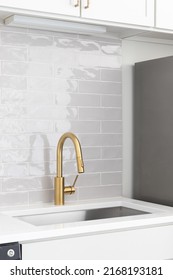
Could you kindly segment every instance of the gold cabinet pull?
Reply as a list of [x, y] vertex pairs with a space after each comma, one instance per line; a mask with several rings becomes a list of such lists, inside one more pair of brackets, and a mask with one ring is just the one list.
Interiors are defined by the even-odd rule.
[[90, 4], [90, 0], [87, 0], [87, 3], [85, 7], [84, 5], [84, 9], [88, 9]]
[[80, 0], [75, 0], [74, 8], [75, 7], [79, 7], [80, 5]]

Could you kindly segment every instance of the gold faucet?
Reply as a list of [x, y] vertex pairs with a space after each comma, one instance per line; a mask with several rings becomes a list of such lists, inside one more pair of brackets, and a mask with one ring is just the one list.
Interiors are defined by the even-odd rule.
[[76, 156], [77, 163], [78, 173], [83, 173], [84, 171], [84, 166], [82, 154], [81, 147], [80, 143], [78, 139], [73, 133], [69, 132], [63, 134], [60, 139], [57, 146], [57, 176], [56, 176], [54, 181], [55, 187], [55, 192], [54, 197], [55, 205], [64, 205], [64, 193], [71, 194], [75, 192], [75, 184], [77, 179], [79, 175], [77, 175], [72, 186], [65, 186], [64, 182], [64, 178], [62, 175], [63, 171], [62, 173], [63, 166], [62, 168], [63, 156], [63, 146], [66, 139], [69, 138], [71, 139], [73, 143], [75, 148]]

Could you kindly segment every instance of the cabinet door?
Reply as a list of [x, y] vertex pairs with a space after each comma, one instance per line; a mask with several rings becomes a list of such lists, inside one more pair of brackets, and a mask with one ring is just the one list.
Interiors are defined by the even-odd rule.
[[171, 0], [157, 0], [156, 3], [156, 27], [160, 28], [171, 29], [173, 30], [173, 1]]
[[154, 0], [100, 0], [82, 0], [82, 17], [92, 19], [104, 20], [114, 22], [126, 23], [138, 25], [150, 26], [154, 26]]
[[112, 232], [87, 236], [81, 236], [56, 240], [52, 240], [26, 244], [22, 244], [22, 259], [25, 260], [88, 260], [111, 260], [140, 260], [149, 259], [153, 260], [166, 259], [173, 259], [173, 243], [170, 241], [173, 234], [173, 225], [166, 226], [141, 229], [128, 230], [117, 232]]
[[43, 0], [45, 1], [37, 0], [0, 0], [0, 7], [5, 8], [13, 8], [32, 11], [43, 12], [61, 14], [75, 16], [79, 16], [80, 14], [79, 1], [77, 0]]

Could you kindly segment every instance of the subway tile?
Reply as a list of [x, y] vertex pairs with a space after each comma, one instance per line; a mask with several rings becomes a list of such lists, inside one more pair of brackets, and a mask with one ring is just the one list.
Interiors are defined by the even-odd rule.
[[47, 64], [45, 63], [31, 63], [31, 62], [27, 64], [27, 75], [30, 76], [39, 76], [52, 77], [53, 75], [53, 68], [52, 64], [48, 63]]
[[14, 61], [26, 61], [27, 59], [27, 48], [22, 47], [6, 46], [0, 46], [0, 60], [5, 61], [3, 60]]
[[29, 76], [40, 76], [51, 77], [53, 74], [53, 68], [52, 64], [44, 63], [35, 63], [29, 62], [31, 63], [25, 62], [13, 62], [5, 61], [3, 62], [2, 63], [2, 74], [5, 75], [10, 75]]
[[37, 149], [33, 148], [31, 149], [20, 149], [4, 150], [1, 152], [2, 158], [2, 162], [10, 163], [17, 162], [26, 162], [37, 163], [50, 162], [55, 160], [55, 154], [54, 150], [46, 148], [44, 149]]
[[27, 45], [31, 46], [35, 46], [40, 47], [38, 46], [45, 47], [49, 47], [53, 46], [53, 37], [46, 34], [39, 34], [27, 33], [28, 38], [28, 42]]
[[81, 145], [85, 147], [85, 146], [92, 147], [96, 147], [101, 146], [105, 147], [121, 145], [122, 143], [122, 134], [85, 134], [81, 134], [80, 137]]
[[34, 120], [30, 119], [32, 120], [26, 120], [26, 131], [32, 133], [49, 133], [53, 132], [54, 128], [54, 122], [53, 124], [52, 120], [38, 120], [32, 119]]
[[73, 48], [76, 52], [76, 50], [80, 50], [81, 49], [80, 42], [81, 41], [76, 40], [76, 38], [65, 37], [55, 36], [54, 39], [54, 46], [56, 46], [56, 48], [66, 50], [64, 49], [73, 50]]
[[16, 148], [18, 149], [27, 148], [29, 144], [29, 143], [28, 139], [29, 140], [27, 135], [23, 134], [11, 135], [7, 135], [3, 134], [5, 135], [0, 135], [0, 149], [8, 149], [13, 148], [11, 149]]
[[53, 61], [53, 49], [51, 47], [47, 48], [49, 47], [39, 46], [30, 46], [28, 49], [28, 60], [34, 62], [36, 62], [49, 63]]
[[36, 204], [45, 203], [49, 203], [53, 202], [54, 198], [54, 191], [52, 190], [44, 190], [44, 192], [42, 191], [30, 191], [29, 194], [29, 204]]
[[121, 82], [122, 79], [122, 75], [121, 70], [113, 69], [101, 69], [101, 80], [104, 81], [120, 82]]
[[101, 176], [101, 184], [104, 185], [114, 185], [112, 184], [116, 185], [118, 184], [121, 185], [122, 183], [122, 172], [112, 172], [107, 173], [102, 173]]
[[100, 185], [100, 175], [99, 173], [95, 173], [91, 174], [93, 173], [87, 174], [84, 173], [80, 175], [78, 180], [78, 184], [79, 188], [82, 187], [91, 187]]
[[97, 159], [101, 158], [101, 149], [97, 147], [83, 147], [82, 149], [83, 157], [84, 161], [88, 159]]
[[[66, 140], [65, 144], [64, 142], [63, 153], [63, 159], [64, 161], [69, 160], [75, 160], [76, 158], [75, 150], [74, 147], [72, 148], [66, 146], [66, 144], [68, 140]], [[56, 153], [56, 148], [54, 151], [54, 156]]]
[[34, 176], [44, 176], [51, 175], [55, 174], [55, 162], [45, 162], [41, 163], [37, 162], [34, 162], [29, 164], [29, 175]]
[[74, 68], [70, 67], [65, 67], [61, 66], [61, 68], [58, 62], [55, 66], [55, 77], [59, 78], [72, 79], [89, 80], [100, 80], [100, 69], [87, 68], [83, 67], [78, 67]]
[[104, 107], [117, 107], [121, 108], [122, 106], [122, 96], [120, 95], [104, 95], [102, 96], [101, 97], [101, 106]]
[[98, 55], [88, 54], [80, 53], [79, 56], [79, 65], [81, 66], [90, 67], [88, 68], [95, 67], [105, 68], [116, 69], [114, 68], [120, 69], [122, 65], [122, 58], [119, 54], [119, 56], [112, 55], [106, 56], [108, 55]]
[[3, 192], [1, 193], [0, 194], [0, 207], [7, 207], [5, 206], [11, 207], [11, 206], [13, 207], [17, 205], [28, 205], [28, 192]]
[[121, 120], [119, 121], [102, 121], [101, 124], [101, 132], [104, 133], [122, 133], [122, 122]]
[[111, 55], [121, 55], [121, 49], [122, 49], [120, 45], [118, 45], [107, 43], [102, 43], [101, 48], [101, 52], [102, 54]]
[[79, 191], [79, 200], [93, 199], [106, 198], [120, 196], [122, 195], [122, 190], [121, 185], [107, 185], [103, 186], [96, 186], [87, 188], [80, 188]]
[[[6, 118], [0, 119], [0, 133], [3, 134], [14, 134], [19, 133], [19, 134], [27, 132], [26, 131], [26, 124], [25, 120], [21, 119], [13, 119], [13, 117], [11, 118]], [[21, 115], [17, 115], [17, 116], [21, 118]]]
[[102, 158], [105, 159], [118, 158], [122, 158], [122, 147], [103, 147], [102, 150]]
[[36, 177], [27, 176], [23, 178], [4, 178], [3, 181], [3, 191], [6, 192], [10, 192], [8, 191], [15, 192], [20, 191], [39, 190], [49, 189], [53, 189], [53, 183], [52, 178], [48, 176]]
[[84, 39], [78, 40], [75, 39], [77, 38], [65, 38], [55, 37], [54, 39], [55, 45], [57, 48], [61, 48], [66, 49], [66, 48], [72, 50], [84, 52], [95, 54], [100, 54], [100, 47], [99, 43], [93, 40], [93, 38], [89, 37]]
[[55, 92], [63, 94], [63, 93], [72, 92], [70, 93], [74, 92], [77, 92], [78, 90], [78, 82], [76, 80], [60, 79], [55, 79], [53, 84], [53, 88]]
[[[26, 115], [26, 107], [22, 105], [14, 104], [15, 105], [11, 104], [2, 104], [4, 105], [0, 105], [0, 118], [24, 118]], [[8, 122], [8, 120], [5, 121]], [[10, 125], [10, 120], [9, 123]]]
[[[99, 186], [100, 184], [100, 174], [98, 173], [89, 173], [91, 174], [87, 173], [88, 174], [84, 173], [81, 173], [78, 178], [76, 183], [76, 187], [79, 188], [84, 187], [88, 187]], [[76, 175], [70, 175], [65, 178], [66, 179], [66, 183], [67, 185], [71, 185], [73, 183], [75, 176]]]
[[3, 61], [2, 64], [1, 69], [2, 67], [2, 74], [5, 75], [14, 75], [23, 76], [27, 74], [27, 64], [26, 62], [22, 62], [18, 61], [20, 62]]
[[43, 105], [39, 106], [28, 106], [28, 117], [32, 119], [39, 119], [56, 120], [73, 119], [77, 119], [78, 115], [78, 111], [77, 108], [73, 107], [66, 107], [50, 106]]
[[43, 148], [45, 149], [40, 149], [36, 148], [38, 149], [33, 149], [29, 150], [29, 161], [34, 164], [37, 163], [42, 163], [46, 162], [48, 163], [56, 160], [56, 154], [54, 150], [55, 149]]
[[31, 91], [49, 91], [49, 93], [52, 89], [53, 91], [53, 82], [51, 78], [37, 77], [28, 77], [27, 80], [28, 90]]
[[10, 103], [14, 104], [15, 103], [19, 104], [27, 102], [26, 101], [26, 97], [27, 91], [12, 89], [14, 88], [3, 88], [2, 91], [1, 95], [1, 99], [2, 103], [6, 103], [10, 104]]
[[26, 77], [16, 76], [7, 76], [3, 75], [5, 76], [0, 76], [0, 82], [1, 88], [11, 88], [15, 90], [26, 90], [27, 88], [27, 82]]
[[109, 82], [91, 81], [79, 81], [79, 91], [80, 93], [84, 93], [105, 94], [121, 94], [121, 84], [119, 83]]
[[64, 94], [57, 92], [55, 94], [55, 99], [56, 105], [61, 106], [71, 106], [71, 99], [72, 101], [71, 93], [66, 92], [62, 93]]
[[51, 53], [50, 61], [51, 61], [57, 66], [58, 64], [58, 68], [66, 69], [69, 70], [75, 68], [73, 69], [79, 68], [79, 52], [74, 51], [76, 50], [68, 49], [64, 49], [52, 48]]
[[2, 156], [2, 161], [6, 163], [13, 163], [26, 162], [30, 160], [30, 155], [31, 151], [28, 149], [10, 149], [6, 150], [2, 150], [1, 152]]
[[122, 171], [122, 161], [121, 159], [117, 159], [105, 160], [101, 159], [103, 160], [89, 160], [85, 161], [85, 168], [86, 172], [92, 173], [97, 172], [109, 172]]
[[68, 93], [64, 93], [62, 96], [61, 92], [59, 95], [57, 92], [56, 97], [56, 104], [58, 105], [73, 106], [77, 106], [94, 107], [99, 107], [100, 105], [100, 97], [99, 95], [87, 94], [78, 94], [72, 93], [74, 94]]
[[79, 40], [80, 47], [79, 48], [81, 52], [85, 52], [86, 55], [86, 53], [89, 54], [96, 54], [96, 55], [98, 54], [99, 56], [100, 52], [100, 45], [96, 40], [95, 42], [94, 38], [87, 38], [87, 37], [84, 39]]
[[72, 131], [75, 133], [99, 133], [100, 131], [100, 122], [98, 121], [80, 121], [78, 120], [74, 121], [66, 120], [62, 120], [60, 121], [56, 121], [55, 124], [55, 131], [57, 131], [59, 133], [63, 133], [68, 131]]
[[70, 174], [76, 174], [77, 170], [77, 167], [76, 160], [72, 160], [70, 161], [64, 161], [63, 166], [63, 173], [65, 177], [69, 175]]
[[36, 46], [52, 46], [53, 44], [53, 38], [50, 36], [43, 34], [33, 34], [17, 32], [3, 32], [2, 30], [1, 35], [1, 41], [3, 45], [16, 45], [29, 46], [27, 45]]
[[73, 121], [67, 119], [63, 120], [55, 121], [55, 132], [63, 134], [64, 133], [68, 131], [72, 131], [72, 127], [71, 122]]
[[100, 122], [98, 121], [84, 121], [76, 120], [72, 121], [68, 120], [64, 120], [60, 121], [56, 121], [55, 126], [55, 131], [57, 131], [59, 133], [63, 133], [68, 131], [72, 131], [75, 133], [99, 133], [100, 131]]
[[2, 176], [5, 177], [24, 177], [28, 175], [28, 168], [27, 164], [23, 163], [4, 163], [3, 166], [3, 172]]
[[38, 106], [43, 105], [53, 105], [55, 104], [54, 100], [54, 96], [53, 92], [47, 91], [40, 91], [42, 90], [34, 91], [31, 90], [27, 92], [26, 97], [26, 101], [27, 105], [34, 105], [32, 106], [40, 105]]
[[61, 135], [58, 135], [58, 133], [46, 133], [42, 132], [44, 133], [34, 133], [29, 136], [29, 142], [31, 147], [32, 145], [32, 148], [38, 148], [36, 147], [43, 148], [48, 148], [57, 146], [58, 141]]
[[82, 120], [98, 120], [102, 121], [107, 120], [120, 120], [122, 119], [122, 115], [121, 108], [79, 108], [79, 119]]

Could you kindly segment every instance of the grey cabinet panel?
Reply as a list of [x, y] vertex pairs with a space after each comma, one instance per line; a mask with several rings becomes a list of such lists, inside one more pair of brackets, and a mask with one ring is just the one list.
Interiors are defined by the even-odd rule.
[[149, 201], [173, 206], [173, 56], [169, 57], [142, 62], [135, 65], [135, 85], [134, 108], [134, 196], [135, 198]]

